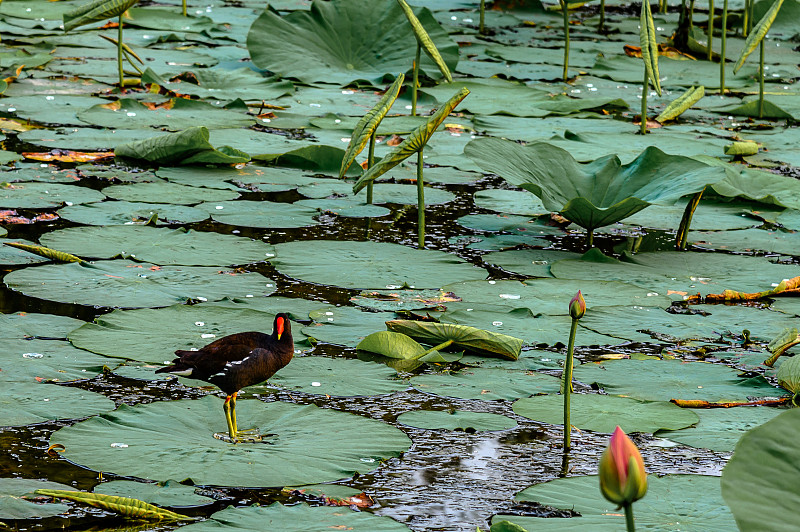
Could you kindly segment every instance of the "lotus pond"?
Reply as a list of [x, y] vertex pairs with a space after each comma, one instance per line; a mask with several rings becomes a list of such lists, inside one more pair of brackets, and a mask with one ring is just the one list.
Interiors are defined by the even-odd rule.
[[[598, 462], [616, 425], [628, 432], [643, 456], [650, 489], [636, 505], [636, 525], [646, 530], [792, 530], [798, 499], [796, 484], [800, 366], [791, 355], [797, 342], [800, 208], [799, 91], [800, 2], [789, 0], [702, 2], [542, 4], [537, 0], [485, 2], [474, 0], [278, 0], [265, 9], [264, 0], [97, 0], [102, 12], [84, 10], [85, 0], [4, 0], [0, 6], [1, 242], [3, 268], [0, 371], [0, 530], [297, 530], [420, 531], [623, 530], [624, 517], [598, 490]], [[154, 373], [179, 349], [197, 348], [233, 332], [268, 329], [279, 311], [292, 317], [296, 357], [268, 381], [240, 392], [239, 422], [260, 428], [264, 441], [232, 445], [212, 436], [225, 430], [220, 389], [201, 381]], [[139, 520], [48, 494], [51, 489], [129, 497], [178, 512], [179, 519]], [[571, 325], [575, 330], [570, 449], [564, 449], [563, 378]], [[569, 302], [579, 289], [586, 301], [585, 315], [575, 324]]]

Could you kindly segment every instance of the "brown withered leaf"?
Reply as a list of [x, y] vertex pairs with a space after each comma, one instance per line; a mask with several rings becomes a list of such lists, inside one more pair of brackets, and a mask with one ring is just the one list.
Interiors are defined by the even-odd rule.
[[[658, 55], [674, 59], [689, 60], [696, 60], [696, 58], [675, 48], [659, 42], [658, 47]], [[626, 56], [641, 58], [642, 54], [640, 46], [626, 45], [623, 46]]]
[[49, 161], [70, 162], [94, 162], [114, 158], [114, 152], [80, 152], [65, 150], [55, 150], [51, 152], [22, 152], [23, 157], [33, 160], [49, 162]]

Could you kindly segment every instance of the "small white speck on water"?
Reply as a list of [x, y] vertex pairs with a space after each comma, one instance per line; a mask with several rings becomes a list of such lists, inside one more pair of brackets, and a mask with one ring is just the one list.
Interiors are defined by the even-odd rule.
[[340, 138], [341, 142], [350, 142], [351, 138], [349, 137], [344, 137]]
[[521, 296], [517, 294], [499, 294], [499, 298], [505, 299], [516, 300], [521, 298]]
[[197, 326], [204, 326], [205, 324], [205, 322], [201, 321], [196, 321], [195, 324]]
[[333, 322], [334, 320], [334, 318], [330, 317], [328, 317], [327, 320], [329, 322]]
[[201, 333], [201, 338], [207, 339], [210, 338], [215, 338], [216, 336], [215, 334], [209, 333], [203, 333], [202, 335]]
[[342, 94], [349, 95], [351, 95], [355, 93], [355, 91], [351, 90], [341, 90]]
[[55, 96], [49, 95], [47, 97], [46, 95], [46, 100], [47, 100], [51, 101], [55, 99]]
[[325, 314], [327, 316], [333, 316], [333, 312], [329, 311], [326, 311]]
[[656, 292], [648, 292], [647, 295], [649, 297], [656, 296], [660, 295]]
[[341, 123], [341, 119], [336, 119], [335, 118], [334, 123]]
[[492, 324], [494, 326], [502, 326], [503, 324], [503, 322], [501, 321], [493, 321]]
[[117, 442], [113, 442], [115, 443], [111, 443], [110, 446], [112, 448], [127, 448], [129, 447], [128, 444]]
[[136, 115], [136, 113], [134, 112], [128, 112], [125, 114], [129, 117], [135, 117]]
[[466, 22], [468, 24], [473, 21], [472, 20], [471, 18], [466, 18], [462, 20], [464, 20], [464, 22]]
[[[15, 112], [16, 110], [17, 109], [13, 107], [9, 107], [8, 110], [10, 112]], [[42, 165], [45, 166], [47, 165]]]
[[469, 312], [473, 311], [475, 309], [471, 308], [467, 308], [466, 311]]
[[405, 109], [409, 110], [413, 108], [412, 107], [411, 105], [407, 105], [406, 104]]
[[270, 252], [266, 252], [265, 255], [267, 257], [274, 257], [275, 255], [275, 254]]
[[246, 294], [245, 297], [248, 298], [252, 298], [255, 296], [252, 294]]
[[317, 107], [317, 108], [321, 107], [321, 104], [315, 103], [310, 103], [309, 106], [312, 107]]
[[492, 285], [496, 284], [496, 281], [494, 280], [490, 280], [489, 279], [488, 284]]
[[360, 459], [362, 462], [369, 463], [374, 463], [375, 461], [375, 459], [373, 458], [362, 458]]
[[22, 357], [28, 359], [40, 359], [44, 357], [44, 355], [39, 353], [24, 353], [23, 352]]
[[208, 299], [204, 297], [200, 296], [199, 295], [196, 299], [199, 301], [204, 302], [208, 301]]
[[458, 17], [454, 16], [449, 17], [452, 19], [450, 20], [454, 20], [454, 21], [458, 19], [456, 18]]

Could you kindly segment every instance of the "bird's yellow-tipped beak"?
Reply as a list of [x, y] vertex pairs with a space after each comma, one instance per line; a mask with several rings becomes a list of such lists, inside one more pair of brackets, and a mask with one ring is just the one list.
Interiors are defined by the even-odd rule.
[[282, 333], [283, 335], [284, 329], [284, 319], [281, 317], [279, 317], [276, 323], [277, 339], [280, 340]]

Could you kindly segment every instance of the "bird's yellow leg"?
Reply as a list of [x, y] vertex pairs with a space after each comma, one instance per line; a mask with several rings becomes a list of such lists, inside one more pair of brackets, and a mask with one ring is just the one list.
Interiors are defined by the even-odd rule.
[[234, 392], [230, 397], [230, 417], [229, 426], [232, 426], [232, 433], [231, 433], [234, 438], [238, 431], [236, 414], [235, 409], [237, 394], [239, 392]]
[[257, 428], [252, 429], [240, 430], [238, 428], [235, 410], [236, 400], [238, 392], [232, 394], [230, 403], [231, 407], [231, 418], [234, 430], [238, 441], [247, 442], [259, 442], [262, 440], [262, 436]]
[[229, 430], [228, 434], [232, 443], [236, 443], [237, 440], [235, 416], [235, 393], [234, 395], [226, 397], [224, 404], [224, 409], [227, 423]]

